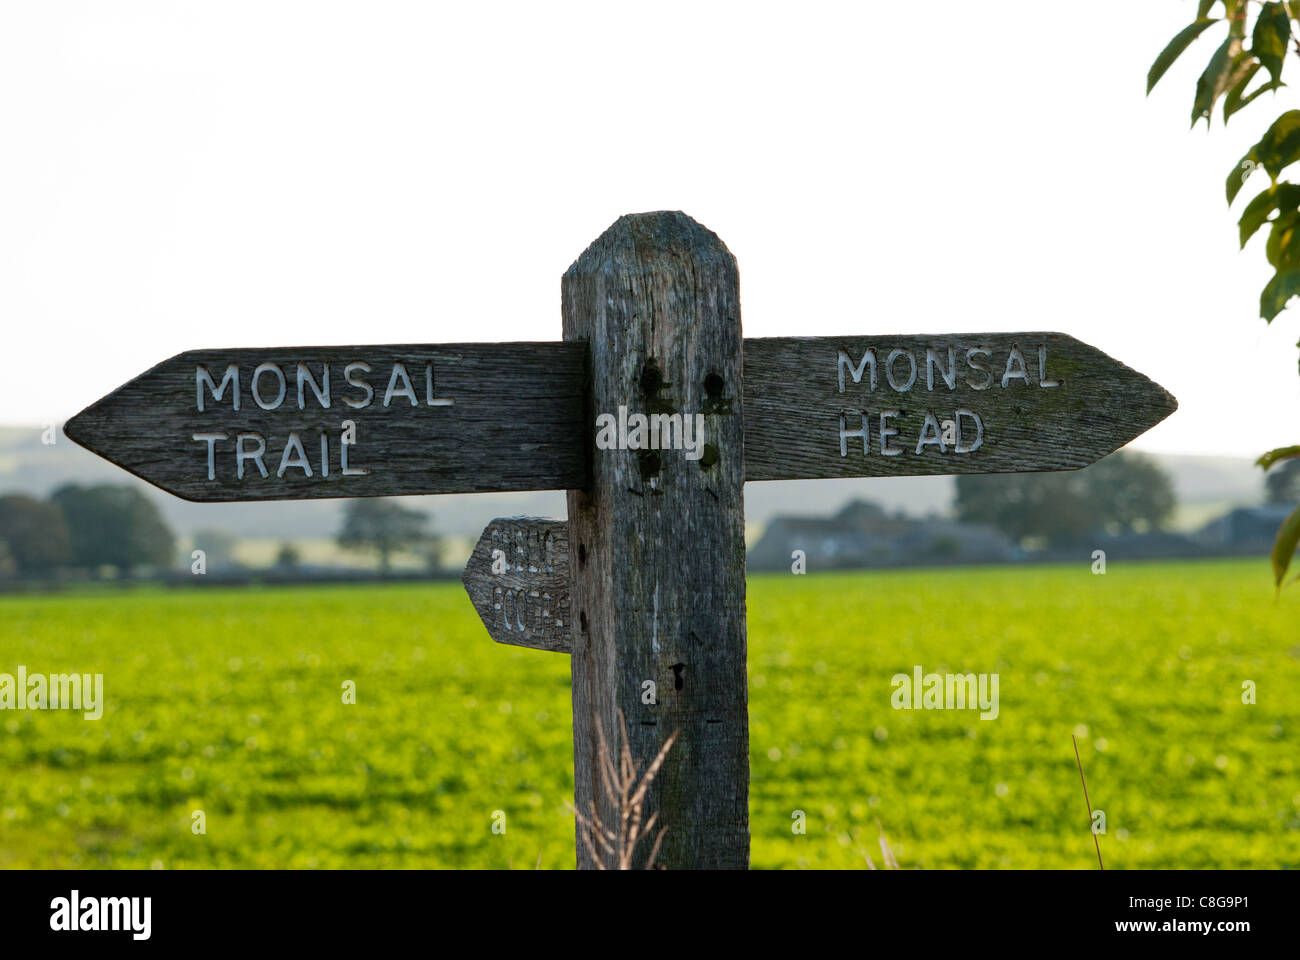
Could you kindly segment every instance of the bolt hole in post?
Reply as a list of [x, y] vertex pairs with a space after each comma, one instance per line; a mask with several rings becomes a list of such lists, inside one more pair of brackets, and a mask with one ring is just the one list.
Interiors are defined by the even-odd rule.
[[585, 544], [580, 544], [578, 550], [579, 568], [585, 568], [587, 556]]
[[707, 415], [719, 415], [730, 416], [735, 412], [733, 401], [725, 396], [726, 386], [725, 378], [716, 371], [710, 371], [705, 377], [703, 381], [705, 396], [701, 406], [701, 412]]
[[658, 392], [664, 384], [661, 371], [657, 363], [652, 357], [645, 365], [640, 380], [640, 386], [643, 393], [646, 397], [653, 399], [657, 398]]
[[654, 450], [643, 450], [638, 452], [638, 469], [642, 480], [648, 482], [659, 475], [662, 467], [662, 459], [660, 453]]

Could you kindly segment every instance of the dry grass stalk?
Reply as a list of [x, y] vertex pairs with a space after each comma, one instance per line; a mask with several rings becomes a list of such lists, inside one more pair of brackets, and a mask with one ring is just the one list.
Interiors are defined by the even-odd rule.
[[1072, 741], [1076, 755], [1076, 760], [1080, 774], [1086, 804], [1088, 811], [1090, 832], [1092, 832], [1099, 863], [1099, 869], [1104, 870], [1104, 865], [1101, 857], [1097, 832], [1093, 827], [1093, 812], [1088, 794], [1080, 757], [1077, 745], [1077, 738], [1072, 734]]
[[[884, 869], [901, 869], [877, 817], [876, 823], [879, 831], [879, 843], [883, 860]], [[861, 850], [869, 870], [877, 869], [869, 854], [865, 850]]]
[[[616, 761], [605, 738], [599, 716], [593, 717], [599, 752], [599, 768], [602, 789], [610, 807], [616, 812], [617, 824], [610, 825], [603, 822], [595, 805], [588, 815], [570, 804], [578, 823], [577, 833], [599, 869], [607, 869], [607, 859], [619, 870], [631, 869], [634, 854], [641, 841], [652, 832], [658, 816], [657, 812], [644, 820], [646, 794], [680, 731], [674, 731], [642, 774], [631, 756], [624, 715], [619, 709], [618, 716], [622, 744]], [[655, 837], [645, 868], [652, 869], [667, 828], [662, 826]]]

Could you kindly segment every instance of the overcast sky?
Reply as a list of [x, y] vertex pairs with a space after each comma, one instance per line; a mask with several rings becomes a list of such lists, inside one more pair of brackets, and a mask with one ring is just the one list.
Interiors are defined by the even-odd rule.
[[1180, 398], [1180, 411], [1134, 444], [1151, 451], [1250, 455], [1300, 438], [1299, 305], [1266, 327], [1256, 309], [1269, 272], [1260, 237], [1243, 253], [1222, 190], [1226, 174], [1277, 113], [1298, 105], [1291, 89], [1264, 98], [1212, 134], [1188, 129], [1194, 81], [1220, 39], [1211, 30], [1146, 99], [1145, 69], [1167, 40], [1195, 15], [1192, 0], [1124, 2], [1122, 14], [1041, 0], [773, 5], [694, 2], [645, 4], [141, 3], [5, 2], [0, 13], [0, 425], [60, 421], [158, 361], [186, 348], [560, 338], [559, 275], [621, 213], [681, 208], [718, 233], [738, 259], [747, 336], [1058, 330], [1086, 340], [1157, 380]]

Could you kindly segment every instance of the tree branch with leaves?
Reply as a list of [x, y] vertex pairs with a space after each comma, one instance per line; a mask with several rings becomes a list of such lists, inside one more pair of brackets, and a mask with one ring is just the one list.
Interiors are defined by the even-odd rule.
[[[1176, 34], [1150, 67], [1147, 79], [1148, 95], [1168, 69], [1199, 37], [1223, 23], [1228, 31], [1197, 82], [1191, 116], [1192, 128], [1203, 118], [1209, 130], [1216, 104], [1222, 99], [1223, 124], [1266, 92], [1286, 86], [1281, 77], [1289, 52], [1300, 56], [1300, 42], [1295, 33], [1300, 15], [1300, 0], [1258, 3], [1253, 0], [1198, 0], [1196, 19]], [[1238, 222], [1240, 247], [1267, 225], [1269, 230], [1264, 252], [1275, 273], [1260, 294], [1260, 317], [1270, 324], [1300, 292], [1300, 184], [1279, 179], [1283, 171], [1300, 159], [1300, 110], [1289, 110], [1278, 116], [1226, 177], [1226, 198], [1230, 207], [1251, 177], [1261, 169], [1269, 176], [1269, 185], [1246, 204]], [[1280, 589], [1300, 540], [1300, 504], [1278, 530], [1271, 557], [1275, 583]], [[1270, 450], [1256, 461], [1263, 471], [1300, 456], [1300, 444]]]

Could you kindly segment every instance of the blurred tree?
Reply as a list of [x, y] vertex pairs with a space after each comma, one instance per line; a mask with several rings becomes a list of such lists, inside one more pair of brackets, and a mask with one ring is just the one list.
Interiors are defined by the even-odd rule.
[[293, 569], [298, 567], [301, 562], [301, 555], [297, 547], [292, 542], [284, 542], [279, 549], [276, 560], [276, 566], [285, 569]]
[[75, 565], [93, 568], [110, 566], [127, 573], [139, 566], [169, 567], [175, 560], [175, 540], [154, 503], [135, 487], [110, 485], [82, 486], [70, 483], [52, 493], [51, 501], [62, 510], [71, 536]]
[[987, 524], [1001, 531], [1016, 543], [1035, 537], [1044, 537], [1053, 545], [1075, 543], [1099, 525], [1089, 511], [1086, 481], [1075, 473], [984, 475], [964, 475], [957, 477], [955, 506], [958, 518], [964, 522]]
[[436, 535], [425, 535], [416, 546], [416, 551], [424, 562], [429, 572], [435, 574], [442, 570], [444, 555], [444, 544], [441, 538]]
[[336, 540], [342, 548], [353, 550], [370, 550], [378, 554], [381, 571], [386, 574], [390, 570], [391, 554], [396, 551], [414, 546], [429, 539], [424, 530], [431, 518], [425, 513], [404, 507], [397, 500], [380, 498], [349, 499], [345, 507], [343, 527]]
[[961, 521], [991, 525], [1018, 543], [1030, 538], [1043, 537], [1053, 546], [1075, 545], [1100, 530], [1114, 534], [1158, 528], [1169, 519], [1177, 502], [1169, 476], [1151, 459], [1133, 453], [1117, 452], [1080, 471], [992, 475], [963, 475], [957, 477], [956, 512]]
[[1118, 451], [1079, 472], [1086, 478], [1090, 508], [1100, 519], [1100, 524], [1108, 533], [1117, 534], [1139, 532], [1161, 528], [1170, 518], [1178, 504], [1171, 477], [1155, 460], [1137, 453]]
[[69, 533], [64, 516], [55, 505], [23, 495], [0, 496], [0, 540], [5, 542], [10, 560], [20, 574], [28, 576], [44, 576], [72, 561], [73, 555]]

